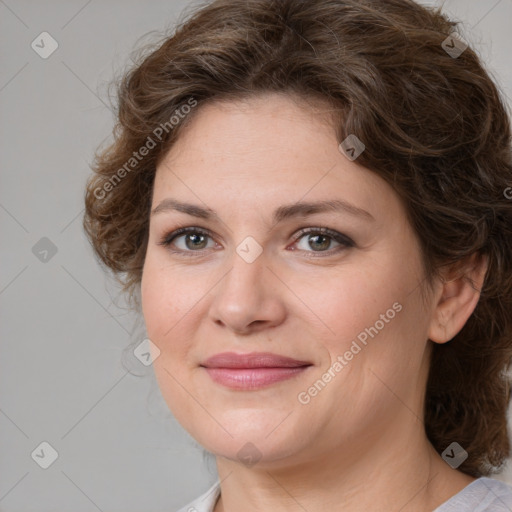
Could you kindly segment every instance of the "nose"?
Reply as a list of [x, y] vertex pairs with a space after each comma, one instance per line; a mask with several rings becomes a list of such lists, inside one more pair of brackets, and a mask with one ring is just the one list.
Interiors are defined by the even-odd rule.
[[264, 250], [254, 261], [246, 260], [234, 251], [233, 256], [227, 263], [231, 266], [212, 291], [213, 297], [210, 309], [210, 316], [215, 323], [239, 334], [246, 334], [266, 329], [280, 324], [286, 316], [285, 298], [284, 294], [287, 289], [275, 272], [269, 265]]

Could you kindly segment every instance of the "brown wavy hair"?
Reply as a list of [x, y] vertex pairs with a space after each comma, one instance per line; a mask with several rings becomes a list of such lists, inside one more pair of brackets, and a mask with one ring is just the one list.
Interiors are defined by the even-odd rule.
[[[448, 54], [443, 43], [459, 25], [437, 10], [406, 0], [218, 0], [198, 6], [174, 31], [140, 53], [134, 63], [115, 84], [118, 101], [113, 143], [96, 152], [92, 175], [86, 188], [84, 228], [100, 262], [112, 271], [132, 300], [140, 286], [148, 237], [150, 205], [156, 166], [204, 102], [236, 99], [269, 92], [281, 92], [307, 99], [320, 98], [332, 107], [339, 142], [354, 133], [367, 147], [356, 161], [386, 179], [405, 203], [410, 221], [420, 241], [428, 284], [441, 275], [441, 268], [463, 262], [476, 253], [488, 256], [488, 268], [477, 306], [461, 331], [447, 344], [433, 344], [424, 408], [425, 434], [439, 453], [455, 440], [470, 454], [458, 470], [478, 478], [501, 470], [510, 450], [507, 422], [510, 387], [508, 372], [512, 354], [512, 163], [510, 118], [500, 91], [470, 46], [457, 57]], [[194, 103], [199, 106], [186, 110], [183, 105]]]

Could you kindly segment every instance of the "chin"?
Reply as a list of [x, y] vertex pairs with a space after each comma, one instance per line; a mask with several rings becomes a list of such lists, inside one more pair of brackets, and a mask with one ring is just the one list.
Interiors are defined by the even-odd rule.
[[251, 432], [246, 436], [242, 436], [234, 438], [212, 438], [208, 436], [201, 439], [200, 436], [195, 437], [202, 446], [216, 456], [225, 458], [241, 464], [247, 467], [257, 466], [260, 470], [264, 468], [269, 469], [290, 464], [302, 447], [294, 444], [292, 440], [277, 436], [272, 440], [273, 434], [267, 438], [260, 435], [260, 438], [255, 438]]
[[[215, 455], [220, 456], [249, 465], [245, 460], [258, 460], [258, 464], [274, 463], [292, 455], [304, 448], [307, 439], [311, 434], [311, 429], [302, 421], [302, 427], [297, 424], [297, 414], [287, 410], [283, 407], [276, 409], [263, 409], [263, 404], [261, 409], [248, 408], [230, 409], [223, 411], [212, 407], [207, 410], [211, 415], [192, 418], [181, 418], [176, 410], [175, 417], [189, 434], [203, 447]], [[296, 440], [301, 440], [298, 447]]]

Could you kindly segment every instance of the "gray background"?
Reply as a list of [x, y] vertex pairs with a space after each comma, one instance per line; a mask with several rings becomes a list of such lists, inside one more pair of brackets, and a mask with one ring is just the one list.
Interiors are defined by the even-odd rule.
[[[113, 122], [106, 85], [129, 63], [129, 52], [139, 46], [141, 35], [171, 28], [189, 2], [184, 0], [72, 1], [0, 0], [0, 28], [2, 65], [0, 73], [0, 150], [2, 165], [0, 193], [1, 256], [0, 279], [1, 336], [0, 381], [0, 512], [85, 511], [126, 512], [174, 511], [202, 492], [215, 480], [214, 464], [206, 464], [200, 447], [185, 433], [173, 418], [161, 396], [151, 370], [134, 358], [130, 346], [145, 338], [144, 327], [127, 308], [114, 282], [102, 273], [82, 232], [83, 192], [94, 150], [110, 133]], [[512, 0], [446, 0], [445, 11], [464, 21], [462, 34], [482, 56], [510, 102], [512, 95], [511, 36]], [[44, 30], [58, 42], [57, 50], [44, 60], [30, 46]], [[42, 469], [31, 455], [46, 440], [59, 454], [49, 469]], [[512, 469], [497, 477], [512, 484]], [[50, 457], [47, 449], [38, 460]]]

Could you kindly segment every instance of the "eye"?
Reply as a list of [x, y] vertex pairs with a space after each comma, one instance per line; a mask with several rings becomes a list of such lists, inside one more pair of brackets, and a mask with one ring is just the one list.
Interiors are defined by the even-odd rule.
[[169, 249], [175, 253], [199, 252], [208, 248], [205, 244], [205, 240], [212, 237], [209, 231], [201, 228], [193, 227], [188, 227], [186, 228], [180, 228], [164, 236], [164, 237], [158, 244], [169, 248], [172, 244], [177, 245], [175, 241], [182, 238], [181, 242], [183, 242], [178, 249]]
[[[307, 252], [326, 253], [330, 255], [335, 252], [338, 252], [347, 248], [356, 246], [355, 244], [350, 238], [343, 234], [328, 228], [308, 228], [300, 230], [295, 240], [300, 242], [303, 238], [305, 242], [302, 247], [299, 247], [299, 249]], [[339, 246], [327, 251], [334, 240]], [[308, 249], [314, 249], [312, 251]]]
[[[318, 227], [320, 228], [311, 228], [301, 229], [295, 237], [295, 244], [303, 239], [310, 238], [302, 248], [297, 248], [301, 251], [306, 252], [333, 254], [350, 247], [354, 247], [355, 243], [347, 236], [328, 228]], [[174, 253], [192, 255], [192, 253], [199, 253], [213, 246], [208, 247], [207, 242], [209, 237], [213, 241], [212, 234], [206, 229], [195, 227], [183, 227], [165, 235], [157, 244], [168, 248]], [[338, 247], [328, 250], [333, 241], [337, 243]], [[177, 249], [171, 248], [171, 246], [177, 247]], [[181, 246], [177, 243], [181, 241]]]

